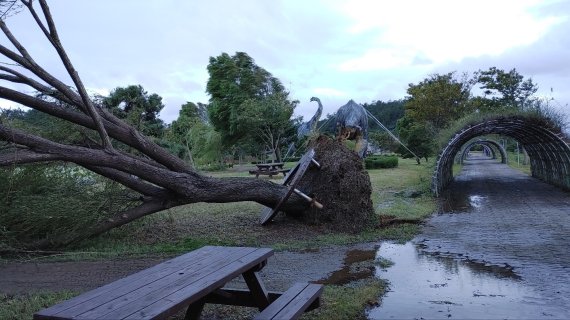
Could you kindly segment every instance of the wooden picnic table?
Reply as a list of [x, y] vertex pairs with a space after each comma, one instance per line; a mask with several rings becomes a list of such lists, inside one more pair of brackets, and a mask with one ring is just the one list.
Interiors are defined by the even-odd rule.
[[285, 176], [289, 170], [289, 169], [283, 169], [284, 163], [278, 162], [280, 163], [264, 163], [256, 164], [257, 168], [256, 170], [250, 170], [249, 173], [251, 174], [255, 174], [257, 179], [260, 175], [269, 175], [269, 177], [280, 174], [281, 173]]
[[[318, 298], [322, 289], [321, 285], [303, 284], [305, 288], [298, 289], [299, 285], [295, 285], [285, 293], [267, 291], [258, 273], [266, 264], [269, 257], [273, 255], [273, 250], [268, 248], [232, 247], [206, 246], [116, 281], [40, 311], [33, 315], [35, 319], [162, 319], [177, 313], [187, 307], [186, 319], [198, 319], [205, 303], [212, 303], [256, 307], [265, 312], [259, 315], [265, 318], [281, 317], [296, 318], [304, 311], [318, 306]], [[235, 289], [223, 288], [227, 283], [241, 275], [245, 279], [248, 289]], [[296, 299], [304, 303], [291, 303]]]

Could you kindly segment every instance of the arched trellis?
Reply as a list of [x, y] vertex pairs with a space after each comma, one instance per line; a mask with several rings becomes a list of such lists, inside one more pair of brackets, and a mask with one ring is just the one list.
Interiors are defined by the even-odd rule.
[[491, 151], [493, 155], [493, 159], [497, 158], [496, 157], [494, 149], [490, 146], [493, 146], [498, 150], [501, 155], [501, 163], [507, 163], [507, 154], [505, 149], [497, 142], [493, 140], [489, 139], [481, 139], [483, 140], [479, 140], [472, 142], [465, 147], [461, 155], [461, 161], [462, 163], [471, 148], [478, 144], [485, 146], [483, 147], [488, 147]]
[[477, 137], [492, 134], [499, 134], [511, 137], [519, 142], [529, 155], [532, 176], [570, 191], [570, 147], [563, 139], [563, 133], [554, 134], [554, 130], [546, 121], [534, 117], [518, 116], [497, 117], [484, 120], [479, 123], [466, 126], [453, 136], [439, 154], [432, 180], [432, 190], [437, 197], [453, 179], [452, 167], [454, 158], [464, 144]]

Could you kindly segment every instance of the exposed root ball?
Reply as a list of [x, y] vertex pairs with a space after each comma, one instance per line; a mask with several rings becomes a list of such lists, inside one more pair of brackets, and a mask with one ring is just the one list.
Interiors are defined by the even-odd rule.
[[374, 212], [371, 197], [372, 189], [368, 173], [364, 168], [363, 160], [354, 152], [348, 149], [342, 143], [325, 136], [321, 136], [314, 141], [312, 146], [316, 152], [315, 159], [322, 165], [320, 170], [310, 169], [300, 182], [298, 188], [316, 199], [324, 205], [323, 209], [311, 208], [303, 212], [301, 217], [311, 223], [325, 223], [334, 229], [341, 231], [356, 232], [361, 230], [371, 222]]

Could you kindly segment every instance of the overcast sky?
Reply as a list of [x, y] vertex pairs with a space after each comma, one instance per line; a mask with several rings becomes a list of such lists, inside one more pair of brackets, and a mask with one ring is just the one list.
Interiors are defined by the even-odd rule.
[[[246, 52], [259, 65], [281, 80], [293, 98], [300, 101], [296, 114], [309, 118], [314, 112], [317, 104], [308, 101], [313, 96], [320, 97], [325, 108], [323, 115], [334, 112], [350, 99], [363, 103], [378, 100], [388, 101], [405, 97], [408, 84], [420, 82], [432, 73], [470, 72], [495, 66], [505, 70], [515, 68], [526, 77], [531, 77], [540, 87], [539, 94], [555, 100], [551, 103], [570, 111], [570, 0], [448, 0], [372, 0], [368, 1], [264, 0], [119, 0], [78, 1], [52, 0], [49, 3], [64, 46], [87, 87], [94, 92], [107, 93], [114, 88], [139, 83], [149, 92], [162, 95], [165, 106], [160, 117], [167, 122], [176, 119], [181, 105], [187, 101], [208, 103], [209, 97], [205, 91], [208, 74], [206, 68], [210, 57], [226, 52], [231, 55], [238, 51]], [[8, 18], [7, 23], [39, 62], [58, 75], [62, 75], [57, 58], [26, 12]], [[5, 101], [0, 101], [1, 106], [11, 106]]]

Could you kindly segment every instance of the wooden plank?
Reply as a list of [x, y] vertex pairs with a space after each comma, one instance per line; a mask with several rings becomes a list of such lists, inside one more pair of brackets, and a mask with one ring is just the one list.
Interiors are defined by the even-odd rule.
[[71, 316], [76, 315], [75, 310], [85, 310], [85, 308], [90, 308], [112, 300], [124, 294], [132, 291], [150, 282], [159, 280], [177, 271], [183, 266], [190, 266], [217, 251], [217, 247], [207, 246], [159, 264], [111, 283], [87, 292], [51, 307], [42, 310], [34, 315], [34, 319], [42, 319], [59, 314], [65, 311]]
[[270, 303], [268, 293], [258, 273], [254, 271], [249, 270], [243, 273], [243, 277], [247, 285], [251, 292], [253, 298], [256, 304], [260, 310], [262, 310], [267, 307]]
[[323, 285], [310, 284], [298, 295], [284, 308], [280, 312], [275, 315], [274, 319], [297, 319], [320, 295], [323, 289]]
[[[187, 268], [183, 268], [174, 273], [157, 281], [150, 283], [119, 298], [100, 305], [84, 313], [80, 314], [78, 318], [91, 319], [101, 318], [108, 319], [120, 319], [129, 315], [135, 311], [127, 311], [144, 302], [145, 306], [153, 301], [162, 297], [168, 293], [178, 290], [183, 287], [203, 278], [211, 276], [216, 273], [219, 268], [240, 260], [259, 250], [255, 248], [233, 248], [219, 247], [215, 254]], [[201, 298], [203, 296], [198, 296], [188, 299], [187, 305]]]
[[173, 286], [156, 291], [151, 295], [144, 296], [124, 307], [105, 315], [104, 318], [148, 319], [155, 317], [163, 318], [173, 314], [184, 307], [197, 300], [205, 296], [209, 293], [221, 287], [226, 283], [250, 269], [255, 268], [270, 257], [273, 253], [272, 249], [260, 248], [253, 252], [221, 267], [215, 269], [208, 275], [203, 276], [199, 279], [191, 279], [191, 281], [183, 281], [175, 283]]
[[295, 283], [292, 287], [287, 290], [282, 296], [272, 303], [259, 314], [254, 319], [268, 319], [272, 318], [284, 308], [302, 291], [310, 284], [308, 283]]

